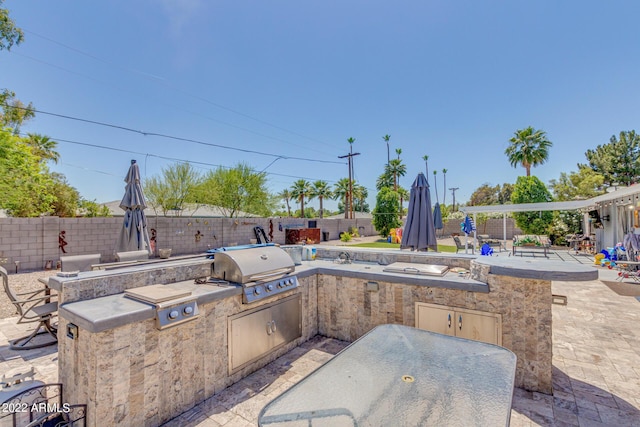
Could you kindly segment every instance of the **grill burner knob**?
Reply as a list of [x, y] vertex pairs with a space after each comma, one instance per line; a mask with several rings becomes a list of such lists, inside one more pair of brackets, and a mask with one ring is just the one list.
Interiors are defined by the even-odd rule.
[[185, 315], [191, 315], [193, 312], [193, 307], [189, 306], [186, 306], [183, 311]]
[[257, 286], [254, 290], [254, 294], [257, 296], [261, 294], [261, 292], [260, 288], [257, 288]]
[[284, 282], [280, 281], [279, 283], [278, 281], [278, 287], [281, 288], [285, 287], [286, 286]]
[[178, 311], [177, 310], [173, 310], [169, 312], [168, 317], [171, 321], [172, 320], [176, 319], [179, 315]]
[[266, 287], [266, 291], [268, 292], [273, 291], [274, 287], [273, 288], [273, 284], [268, 284]]

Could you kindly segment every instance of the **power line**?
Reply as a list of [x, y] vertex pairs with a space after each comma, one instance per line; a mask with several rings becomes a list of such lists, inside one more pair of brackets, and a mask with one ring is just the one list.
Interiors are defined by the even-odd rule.
[[[252, 134], [268, 139], [281, 142], [310, 151], [323, 152], [307, 146], [301, 146], [280, 138], [268, 135], [240, 126], [204, 115], [200, 113], [192, 111], [183, 107], [178, 106], [160, 101], [156, 101], [156, 104], [161, 104], [205, 119], [236, 129]], [[12, 54], [26, 58], [69, 73], [83, 77], [87, 79], [103, 85], [114, 86], [109, 83], [107, 83], [90, 76], [52, 64], [46, 61], [40, 60], [27, 55], [11, 51]], [[115, 87], [128, 94], [132, 93], [116, 86]]]
[[215, 102], [201, 96], [192, 94], [168, 83], [166, 79], [141, 71], [128, 68], [96, 56], [37, 33], [23, 28], [23, 31], [77, 53], [119, 69], [131, 73], [140, 75], [146, 79], [161, 84], [166, 87], [184, 95], [200, 100], [216, 107], [232, 113], [288, 133], [311, 141], [324, 144], [330, 146], [334, 146], [327, 143], [274, 124]]
[[37, 113], [96, 125], [125, 131], [145, 136], [152, 136], [170, 139], [179, 141], [220, 148], [247, 153], [273, 157], [280, 159], [306, 161], [329, 164], [344, 164], [340, 162], [316, 159], [312, 159], [267, 153], [258, 151], [227, 146], [219, 144], [205, 142], [193, 139], [153, 132], [142, 131], [119, 125], [81, 118], [30, 108], [15, 106], [4, 103], [3, 106], [11, 108], [32, 111]]

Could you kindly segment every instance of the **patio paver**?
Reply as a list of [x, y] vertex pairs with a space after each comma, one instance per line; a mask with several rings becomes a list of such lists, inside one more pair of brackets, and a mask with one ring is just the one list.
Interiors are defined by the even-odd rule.
[[[598, 280], [587, 282], [553, 282], [552, 293], [567, 296], [567, 305], [553, 305], [553, 396], [515, 389], [510, 426], [640, 426], [640, 301], [634, 297], [618, 295]], [[344, 348], [348, 343], [324, 337], [317, 336], [258, 371], [169, 422], [165, 426], [255, 426], [260, 409], [270, 401]], [[16, 318], [0, 319], [0, 374], [27, 370], [34, 365], [39, 380], [51, 382], [57, 381], [57, 355], [56, 346], [28, 351], [13, 351], [8, 348], [7, 340], [19, 336], [25, 330], [15, 324]], [[600, 269], [600, 279], [614, 281], [617, 273], [613, 270]]]

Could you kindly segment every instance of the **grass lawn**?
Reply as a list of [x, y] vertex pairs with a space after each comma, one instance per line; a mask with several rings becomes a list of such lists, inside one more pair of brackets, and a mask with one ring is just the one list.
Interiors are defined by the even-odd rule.
[[[358, 247], [376, 248], [389, 249], [400, 249], [400, 244], [390, 243], [383, 239], [379, 239], [378, 241], [367, 243], [362, 243], [350, 245], [347, 246]], [[456, 253], [456, 247], [454, 246], [442, 245], [438, 245], [438, 252], [445, 252]]]

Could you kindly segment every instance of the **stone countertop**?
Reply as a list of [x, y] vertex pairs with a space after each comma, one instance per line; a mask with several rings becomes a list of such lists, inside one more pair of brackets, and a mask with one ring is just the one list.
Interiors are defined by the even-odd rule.
[[513, 257], [481, 257], [475, 259], [472, 263], [481, 266], [485, 266], [489, 268], [489, 274], [531, 279], [555, 281], [589, 281], [598, 279], [598, 270], [593, 266], [561, 261], [542, 259], [525, 259]]
[[[128, 324], [156, 318], [154, 304], [144, 303], [127, 297], [122, 293], [114, 295], [64, 304], [59, 309], [59, 315], [83, 329], [93, 333], [100, 332]], [[202, 284], [197, 284], [192, 280], [167, 284], [166, 286], [183, 291], [191, 291], [192, 295], [196, 296], [198, 305], [242, 294], [242, 288], [234, 285]]]
[[302, 261], [302, 265], [296, 266], [296, 274], [299, 278], [314, 274], [319, 274], [339, 276], [375, 281], [380, 281], [410, 285], [424, 286], [454, 289], [476, 292], [488, 293], [489, 289], [488, 285], [451, 271], [442, 276], [409, 274], [382, 271], [388, 266], [374, 263], [359, 262], [347, 263], [337, 263], [331, 260], [318, 259], [313, 261]]

